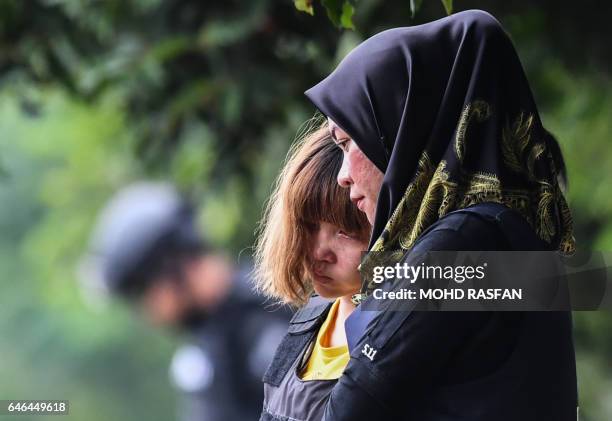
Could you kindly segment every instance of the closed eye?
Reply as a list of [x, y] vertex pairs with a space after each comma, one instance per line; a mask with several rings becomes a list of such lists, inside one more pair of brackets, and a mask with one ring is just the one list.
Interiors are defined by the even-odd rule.
[[338, 235], [344, 238], [352, 239], [356, 238], [353, 235], [342, 230], [339, 230], [338, 233]]
[[346, 138], [348, 139], [342, 139], [335, 142], [337, 146], [341, 148], [343, 151], [347, 151], [348, 149], [350, 139]]

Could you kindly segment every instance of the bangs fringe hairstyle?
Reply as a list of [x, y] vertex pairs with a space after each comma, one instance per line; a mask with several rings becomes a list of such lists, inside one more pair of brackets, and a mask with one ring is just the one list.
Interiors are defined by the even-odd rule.
[[276, 181], [274, 190], [268, 202], [261, 222], [259, 226], [255, 252], [254, 282], [257, 290], [281, 303], [296, 306], [305, 305], [312, 293], [312, 282], [308, 267], [308, 249], [311, 232], [321, 222], [328, 222], [366, 242], [370, 234], [370, 226], [364, 213], [360, 212], [350, 200], [349, 189], [340, 187], [337, 182], [337, 175], [341, 167], [343, 158], [342, 151], [332, 142], [327, 123], [323, 118], [313, 118], [305, 129], [305, 134], [291, 147], [284, 166]]

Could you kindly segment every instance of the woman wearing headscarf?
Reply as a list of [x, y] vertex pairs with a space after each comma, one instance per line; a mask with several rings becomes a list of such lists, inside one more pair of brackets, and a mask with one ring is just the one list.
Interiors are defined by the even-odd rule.
[[[416, 253], [438, 250], [556, 250], [567, 255], [575, 251], [571, 215], [562, 191], [565, 169], [558, 143], [543, 127], [527, 79], [511, 41], [497, 20], [484, 11], [469, 10], [420, 26], [393, 29], [378, 33], [355, 48], [328, 77], [305, 93], [328, 119], [332, 138], [345, 154], [338, 181], [373, 225], [370, 252], [385, 252], [398, 262], [417, 262]], [[332, 392], [324, 416], [324, 420], [575, 420], [577, 408], [575, 361], [570, 312], [494, 312], [354, 311], [345, 324], [352, 358]], [[365, 281], [360, 295], [354, 297], [358, 310], [371, 300], [372, 283]]]

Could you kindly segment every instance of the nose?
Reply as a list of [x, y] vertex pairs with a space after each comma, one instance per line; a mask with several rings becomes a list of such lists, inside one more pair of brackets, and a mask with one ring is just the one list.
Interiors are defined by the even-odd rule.
[[312, 250], [311, 250], [313, 261], [317, 266], [321, 263], [333, 263], [334, 258], [334, 254], [332, 249], [330, 246], [330, 240], [326, 232], [322, 229], [318, 230], [313, 239]]
[[337, 176], [337, 181], [340, 186], [344, 188], [349, 188], [353, 182], [353, 181], [350, 176], [349, 172], [348, 163], [345, 155], [343, 159], [342, 164]]

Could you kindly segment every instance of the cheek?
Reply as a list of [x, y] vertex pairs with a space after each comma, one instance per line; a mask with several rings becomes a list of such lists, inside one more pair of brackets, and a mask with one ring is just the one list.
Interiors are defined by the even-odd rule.
[[351, 245], [345, 247], [341, 256], [342, 262], [342, 269], [345, 275], [344, 277], [348, 280], [352, 280], [354, 281], [359, 278], [359, 274], [358, 267], [361, 262], [361, 253], [366, 248], [359, 246]]
[[360, 150], [354, 149], [347, 155], [348, 166], [351, 177], [357, 186], [361, 188], [364, 180], [364, 172], [365, 168], [364, 163], [365, 156]]
[[168, 323], [176, 318], [180, 309], [180, 304], [175, 292], [167, 288], [153, 288], [147, 292], [144, 298], [143, 303], [145, 311], [152, 320], [157, 323]]
[[360, 149], [355, 149], [348, 154], [348, 158], [354, 182], [361, 192], [372, 200], [376, 200], [382, 181], [384, 175], [365, 155]]

